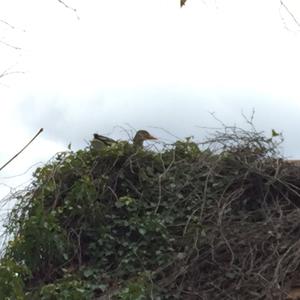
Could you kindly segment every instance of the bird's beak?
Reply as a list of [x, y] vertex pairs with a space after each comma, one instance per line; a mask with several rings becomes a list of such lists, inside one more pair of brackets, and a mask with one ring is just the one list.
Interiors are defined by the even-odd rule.
[[149, 140], [156, 140], [158, 139], [150, 134], [147, 136], [148, 141]]

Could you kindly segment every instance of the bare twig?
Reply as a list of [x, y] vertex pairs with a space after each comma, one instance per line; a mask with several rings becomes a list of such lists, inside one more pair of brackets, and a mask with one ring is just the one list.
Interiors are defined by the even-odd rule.
[[300, 27], [300, 23], [293, 13], [292, 13], [288, 7], [284, 2], [283, 0], [280, 0], [280, 4], [285, 10], [295, 23], [298, 27]]
[[5, 42], [2, 40], [0, 40], [0, 43], [15, 50], [21, 50], [21, 48], [17, 46], [15, 46], [6, 42]]
[[76, 15], [78, 20], [80, 19], [77, 13], [77, 9], [74, 8], [65, 3], [63, 0], [57, 0], [57, 1], [68, 9], [72, 10]]
[[180, 0], [180, 5], [181, 7], [184, 6], [187, 0]]
[[5, 21], [1, 19], [0, 18], [0, 22], [6, 25], [12, 29], [17, 29], [15, 27], [6, 21]]
[[41, 128], [38, 132], [24, 147], [15, 155], [1, 167], [0, 166], [0, 171], [1, 171], [13, 160], [31, 144], [38, 136], [43, 130], [43, 128]]
[[25, 74], [25, 72], [19, 71], [8, 71], [8, 69], [6, 70], [1, 73], [0, 74], [0, 78], [10, 75], [17, 74]]

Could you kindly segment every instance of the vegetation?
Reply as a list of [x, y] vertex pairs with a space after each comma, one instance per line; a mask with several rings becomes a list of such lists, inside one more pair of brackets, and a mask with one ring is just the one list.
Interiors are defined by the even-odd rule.
[[6, 235], [10, 237], [0, 261], [0, 299], [124, 299], [285, 299], [292, 276], [299, 274], [300, 198], [300, 169], [281, 160], [277, 150], [280, 137], [275, 131], [269, 139], [259, 132], [227, 127], [200, 146], [189, 138], [159, 151], [137, 149], [126, 142], [120, 142], [99, 150], [88, 148], [76, 152], [70, 151], [57, 154], [52, 161], [35, 171], [32, 183], [25, 191], [18, 192], [16, 204], [6, 223]]

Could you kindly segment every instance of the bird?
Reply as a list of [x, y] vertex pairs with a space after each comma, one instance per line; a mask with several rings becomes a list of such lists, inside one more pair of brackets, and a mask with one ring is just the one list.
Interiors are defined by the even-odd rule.
[[[93, 134], [94, 138], [91, 142], [93, 149], [98, 150], [102, 149], [103, 147], [110, 146], [115, 143], [117, 143], [118, 142], [114, 140], [105, 136], [100, 135], [96, 133]], [[148, 131], [144, 130], [138, 130], [135, 135], [133, 139], [133, 145], [138, 148], [142, 148], [143, 146], [143, 142], [147, 140], [157, 140], [157, 138], [151, 135]]]
[[157, 138], [151, 135], [148, 131], [144, 130], [138, 130], [136, 134], [133, 139], [133, 145], [139, 147], [143, 148], [143, 142], [147, 140], [157, 140]]
[[93, 136], [94, 136], [94, 140], [98, 142], [100, 142], [107, 146], [108, 146], [112, 144], [117, 142], [116, 141], [112, 139], [102, 135], [100, 135], [96, 133], [94, 133]]

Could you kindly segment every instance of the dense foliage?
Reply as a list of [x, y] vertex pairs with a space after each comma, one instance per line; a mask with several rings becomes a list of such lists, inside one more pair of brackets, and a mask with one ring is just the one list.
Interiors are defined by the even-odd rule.
[[51, 162], [35, 171], [32, 183], [25, 191], [17, 193], [17, 201], [6, 224], [6, 233], [10, 238], [0, 262], [0, 299], [190, 299], [284, 299], [292, 275], [297, 271], [300, 260], [299, 252], [300, 218], [298, 207], [300, 199], [300, 169], [287, 164], [277, 157], [276, 132], [270, 139], [254, 131], [249, 132], [234, 128], [227, 128], [224, 132], [218, 133], [204, 145], [200, 147], [189, 139], [176, 142], [173, 146], [157, 151], [138, 149], [126, 142], [120, 142], [99, 150], [88, 148], [76, 152], [70, 151], [57, 154]]

